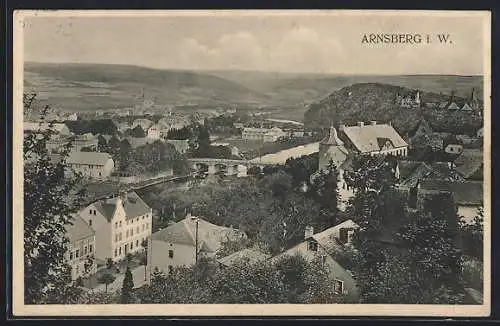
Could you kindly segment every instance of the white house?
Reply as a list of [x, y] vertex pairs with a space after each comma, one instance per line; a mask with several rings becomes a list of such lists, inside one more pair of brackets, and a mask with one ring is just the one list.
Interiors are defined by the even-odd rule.
[[110, 176], [114, 168], [114, 162], [110, 154], [102, 152], [71, 152], [67, 159], [67, 164], [71, 171], [76, 172], [82, 173], [86, 177], [96, 179], [104, 179]]
[[375, 121], [371, 121], [369, 125], [365, 125], [364, 122], [358, 122], [356, 126], [349, 126], [341, 125], [339, 128], [340, 137], [345, 140], [347, 146], [350, 150], [354, 150], [360, 153], [373, 155], [377, 154], [381, 154], [385, 155], [390, 154], [400, 156], [407, 156], [408, 146], [406, 142], [398, 133], [391, 124], [379, 124]]
[[52, 124], [52, 127], [49, 123], [43, 122], [24, 122], [23, 124], [23, 128], [25, 133], [37, 133], [44, 132], [50, 129], [54, 131], [57, 134], [64, 136], [68, 136], [72, 134], [68, 127], [65, 124], [61, 123], [56, 123]]
[[342, 266], [335, 260], [336, 255], [342, 253], [345, 249], [345, 247], [350, 245], [350, 242], [353, 232], [360, 227], [351, 220], [347, 221], [318, 233], [314, 233], [313, 227], [306, 227], [304, 234], [304, 241], [280, 254], [272, 258], [275, 263], [286, 256], [301, 255], [306, 261], [312, 261], [320, 258], [324, 265], [329, 271], [331, 276], [335, 282], [338, 293], [344, 295], [354, 301], [359, 298], [359, 292], [352, 274]]
[[133, 253], [142, 249], [142, 243], [152, 234], [152, 208], [147, 205], [134, 191], [111, 198], [97, 201], [89, 205], [80, 211], [79, 215], [95, 230], [96, 246], [95, 256], [100, 260], [105, 261], [109, 258], [118, 261], [126, 257], [127, 253]]
[[96, 263], [94, 257], [96, 247], [95, 244], [95, 232], [80, 216], [76, 215], [71, 219], [71, 223], [65, 226], [67, 238], [68, 238], [69, 242], [67, 246], [66, 259], [71, 267], [71, 277], [73, 281], [80, 277], [89, 276], [95, 273], [97, 269]]
[[170, 226], [151, 235], [148, 245], [148, 262], [149, 276], [156, 269], [169, 273], [174, 267], [181, 266], [189, 266], [195, 264], [197, 257], [205, 256], [212, 259], [221, 247], [223, 242], [228, 240], [235, 241], [246, 238], [246, 234], [234, 228], [215, 225], [198, 217], [192, 216], [189, 213], [184, 219]]

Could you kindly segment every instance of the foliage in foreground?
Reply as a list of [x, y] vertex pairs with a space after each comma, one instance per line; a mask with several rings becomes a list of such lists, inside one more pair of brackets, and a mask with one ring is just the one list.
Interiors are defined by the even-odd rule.
[[283, 258], [275, 264], [265, 262], [251, 264], [243, 260], [227, 267], [215, 265], [207, 260], [202, 260], [196, 265], [190, 268], [184, 267], [175, 268], [170, 274], [166, 275], [158, 271], [153, 274], [151, 285], [144, 287], [136, 293], [142, 303], [179, 303], [183, 304], [194, 303], [234, 304], [281, 303], [341, 303], [343, 298], [337, 295], [333, 280], [327, 269], [323, 267], [319, 261], [308, 262], [299, 256], [288, 256]]

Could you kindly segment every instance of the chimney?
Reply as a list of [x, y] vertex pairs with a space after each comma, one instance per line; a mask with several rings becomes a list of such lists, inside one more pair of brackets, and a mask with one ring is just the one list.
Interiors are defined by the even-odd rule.
[[377, 124], [377, 122], [375, 121], [371, 121], [370, 123], [372, 126]]
[[313, 236], [314, 232], [314, 228], [311, 226], [306, 226], [305, 228], [304, 239], [307, 239]]
[[345, 124], [344, 123], [340, 123], [339, 126], [339, 131], [342, 132], [343, 132], [345, 128]]
[[364, 126], [364, 122], [357, 122], [357, 126], [359, 127], [363, 127]]

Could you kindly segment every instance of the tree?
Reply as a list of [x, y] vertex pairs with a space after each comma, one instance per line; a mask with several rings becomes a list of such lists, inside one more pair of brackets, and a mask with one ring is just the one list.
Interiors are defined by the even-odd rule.
[[107, 294], [108, 286], [108, 285], [114, 282], [116, 278], [115, 277], [115, 276], [109, 273], [105, 273], [104, 272], [98, 280], [98, 282], [101, 284], [105, 284], [105, 291]]
[[461, 221], [460, 228], [462, 247], [464, 254], [477, 260], [482, 261], [483, 259], [483, 254], [484, 218], [484, 212], [483, 207], [479, 207], [477, 215], [473, 219], [472, 223], [466, 223], [465, 221]]
[[97, 138], [98, 138], [98, 151], [101, 152], [107, 152], [108, 150], [108, 145], [106, 140], [103, 135], [99, 134]]
[[132, 294], [134, 286], [133, 277], [129, 267], [128, 266], [126, 271], [122, 286], [121, 297], [121, 303], [123, 304], [127, 304], [132, 302]]
[[[49, 153], [46, 148], [46, 143], [55, 132], [50, 123], [49, 128], [26, 136], [23, 143], [24, 173], [24, 273], [25, 303], [30, 304], [57, 303], [61, 304], [73, 302], [79, 291], [71, 282], [71, 271], [66, 259], [68, 240], [66, 234], [66, 228], [71, 222], [74, 208], [83, 194], [78, 187], [81, 176], [77, 174], [73, 177], [65, 178], [66, 160], [71, 147], [71, 140], [64, 147], [62, 153], [62, 160], [58, 163], [53, 163]], [[28, 111], [32, 111], [35, 97], [24, 95], [24, 108]], [[49, 108], [45, 107], [42, 111], [42, 119], [45, 117]]]
[[322, 227], [324, 229], [337, 225], [339, 195], [338, 190], [338, 172], [337, 168], [333, 162], [331, 162], [325, 169], [321, 169], [313, 180], [310, 191], [312, 198], [319, 203], [321, 208], [320, 216]]
[[137, 138], [142, 138], [146, 137], [146, 134], [143, 128], [139, 125], [138, 125], [132, 129], [131, 129], [126, 130], [125, 134], [128, 136], [134, 137]]

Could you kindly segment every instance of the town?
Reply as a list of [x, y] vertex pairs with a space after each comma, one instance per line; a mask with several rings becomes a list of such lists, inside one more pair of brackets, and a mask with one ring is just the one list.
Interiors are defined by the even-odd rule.
[[[337, 111], [319, 125], [275, 118], [263, 108], [250, 109], [236, 105], [203, 108], [195, 105], [189, 109], [158, 104], [142, 92], [139, 103], [130, 108], [76, 112], [39, 107], [36, 94], [24, 94], [25, 223], [33, 229], [25, 235], [25, 251], [35, 250], [47, 235], [39, 235], [38, 225], [26, 221], [48, 218], [46, 228], [64, 225], [64, 262], [56, 260], [47, 269], [67, 264], [68, 279], [57, 287], [69, 287], [79, 295], [69, 295], [70, 303], [445, 303], [480, 304], [482, 295], [483, 134], [482, 105], [474, 88], [467, 97], [410, 90], [397, 91], [390, 100], [391, 108], [404, 117], [409, 111], [418, 112], [420, 119], [402, 122], [396, 119], [363, 119], [363, 115], [347, 118]], [[42, 278], [29, 276], [41, 272], [34, 269], [25, 271], [30, 303], [64, 300], [59, 295], [48, 300]], [[469, 129], [461, 134], [460, 128], [442, 130], [434, 117], [463, 119]], [[349, 86], [337, 91], [350, 100], [356, 95]], [[426, 247], [429, 239], [439, 239], [433, 248]], [[476, 129], [471, 121], [482, 121]], [[30, 258], [36, 268], [36, 258]]]

